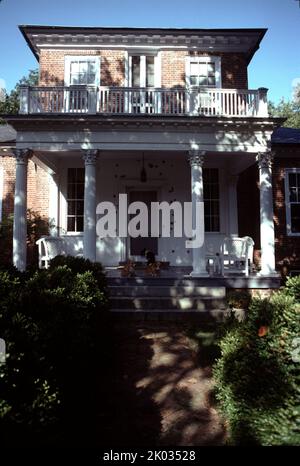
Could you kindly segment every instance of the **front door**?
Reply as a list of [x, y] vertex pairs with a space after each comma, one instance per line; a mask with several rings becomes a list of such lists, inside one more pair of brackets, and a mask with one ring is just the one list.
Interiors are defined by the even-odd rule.
[[141, 256], [141, 252], [145, 249], [152, 251], [156, 256], [158, 252], [158, 238], [151, 238], [151, 202], [157, 202], [157, 191], [131, 191], [129, 194], [129, 201], [130, 203], [138, 201], [143, 202], [147, 205], [148, 209], [148, 237], [144, 237], [130, 238], [130, 256]]
[[156, 94], [153, 88], [155, 87], [155, 65], [157, 57], [153, 55], [131, 55], [129, 58], [129, 87], [135, 88], [130, 93], [130, 109], [132, 113], [154, 113]]

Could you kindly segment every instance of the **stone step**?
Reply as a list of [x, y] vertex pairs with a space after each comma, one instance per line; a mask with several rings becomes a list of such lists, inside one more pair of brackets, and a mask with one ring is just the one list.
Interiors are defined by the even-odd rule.
[[121, 297], [110, 297], [111, 309], [129, 309], [142, 310], [146, 311], [155, 309], [176, 310], [186, 311], [191, 310], [202, 311], [214, 309], [218, 309], [222, 310], [226, 309], [225, 298], [200, 297], [202, 298], [190, 297], [170, 297], [156, 296], [148, 297], [140, 296], [142, 297], [123, 296]]
[[186, 311], [178, 310], [155, 309], [144, 311], [146, 310], [122, 309], [112, 309], [111, 313], [114, 320], [127, 322], [132, 321], [136, 321], [140, 322], [147, 321], [158, 321], [177, 322], [181, 321], [202, 323], [203, 322], [223, 322], [228, 314], [228, 310], [214, 309], [202, 311], [195, 309], [191, 309]]
[[110, 297], [168, 297], [177, 298], [202, 297], [221, 298], [225, 298], [226, 292], [225, 287], [206, 287], [194, 285], [188, 286], [179, 286], [141, 285], [127, 286], [129, 285], [121, 286], [113, 285], [109, 287]]

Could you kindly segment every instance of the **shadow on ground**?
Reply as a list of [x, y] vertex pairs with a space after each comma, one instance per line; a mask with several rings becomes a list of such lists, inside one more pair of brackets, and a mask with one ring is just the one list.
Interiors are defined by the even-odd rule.
[[225, 430], [221, 420], [211, 401], [212, 383], [210, 365], [211, 361], [203, 356], [203, 364], [199, 364], [201, 356], [195, 349], [183, 326], [158, 323], [148, 324], [127, 323], [114, 323], [112, 354], [105, 379], [99, 378], [99, 392], [101, 399], [98, 408], [97, 445], [124, 446], [157, 446], [161, 445], [176, 446], [218, 445], [224, 444]]

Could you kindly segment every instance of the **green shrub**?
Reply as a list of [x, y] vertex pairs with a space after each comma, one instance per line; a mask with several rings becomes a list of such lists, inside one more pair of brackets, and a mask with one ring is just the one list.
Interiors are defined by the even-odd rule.
[[[96, 382], [95, 365], [100, 370], [106, 363], [110, 334], [107, 314], [108, 302], [104, 275], [100, 264], [96, 265], [80, 259], [65, 258], [56, 266], [52, 264], [50, 269], [30, 272], [16, 276], [7, 272], [0, 271], [0, 336], [6, 341], [7, 363], [0, 366], [0, 428], [7, 444], [21, 445], [35, 443], [44, 444], [49, 438], [64, 441], [79, 434], [78, 422], [87, 423], [86, 417], [93, 411], [91, 406], [95, 399], [93, 394], [97, 386]], [[88, 426], [85, 430], [87, 436], [89, 431]], [[103, 282], [103, 289], [98, 285]], [[66, 264], [71, 263], [72, 268]]]
[[283, 290], [287, 295], [292, 296], [299, 302], [300, 302], [300, 276], [297, 276], [293, 277], [289, 277], [286, 282], [285, 287]]
[[300, 445], [300, 362], [293, 358], [294, 344], [300, 333], [300, 304], [294, 299], [295, 291], [291, 297], [286, 291], [275, 293], [270, 299], [253, 299], [246, 318], [242, 323], [231, 317], [225, 328], [225, 333], [220, 341], [221, 357], [216, 363], [213, 370], [216, 383], [216, 396], [220, 403], [221, 409], [229, 424], [230, 442], [236, 445], [250, 444], [263, 445]]

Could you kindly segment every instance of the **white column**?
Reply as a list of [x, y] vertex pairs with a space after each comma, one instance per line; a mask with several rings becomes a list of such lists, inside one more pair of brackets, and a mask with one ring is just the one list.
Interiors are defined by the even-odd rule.
[[[191, 168], [191, 193], [192, 207], [193, 229], [196, 224], [196, 202], [204, 202], [203, 193], [203, 168], [205, 152], [197, 150], [190, 150], [188, 156]], [[206, 269], [205, 250], [205, 243], [200, 247], [196, 248], [192, 248], [192, 260], [193, 270], [191, 275], [200, 277], [203, 276], [208, 276], [208, 273]], [[201, 220], [203, 223], [203, 232], [204, 230], [204, 215]]]
[[49, 184], [49, 212], [50, 234], [52, 236], [59, 236], [59, 226], [60, 228], [59, 221], [59, 180], [58, 175], [54, 174], [48, 174]]
[[83, 254], [85, 258], [91, 261], [96, 261], [96, 163], [98, 154], [98, 150], [84, 150], [83, 159], [85, 163], [85, 177], [84, 200], [84, 231]]
[[272, 171], [272, 163], [273, 157], [271, 151], [257, 154], [257, 159], [259, 170], [260, 200], [260, 228], [261, 250], [261, 275], [275, 275], [275, 239], [274, 232], [273, 209]]
[[229, 226], [229, 233], [234, 236], [238, 236], [238, 216], [237, 193], [237, 187], [238, 175], [230, 175], [228, 178], [228, 200], [229, 204], [228, 204]]
[[20, 271], [24, 271], [26, 268], [27, 246], [27, 171], [28, 159], [31, 155], [31, 151], [27, 149], [17, 149], [13, 151], [16, 161], [15, 195], [14, 200], [14, 212], [13, 235], [13, 263]]

